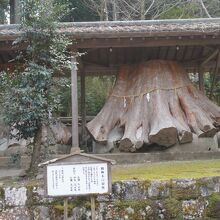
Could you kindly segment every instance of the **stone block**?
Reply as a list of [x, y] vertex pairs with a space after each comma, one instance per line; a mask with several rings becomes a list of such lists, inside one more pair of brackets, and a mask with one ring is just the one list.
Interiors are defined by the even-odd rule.
[[126, 200], [143, 200], [147, 198], [147, 193], [146, 189], [142, 188], [141, 189], [140, 181], [136, 180], [130, 180], [132, 181], [127, 181], [123, 183], [124, 188], [123, 193], [123, 199]]
[[84, 207], [75, 207], [74, 209], [73, 207], [72, 214], [72, 219], [85, 219], [86, 217], [86, 208]]
[[125, 187], [123, 183], [121, 182], [117, 182], [113, 184], [112, 187], [112, 199], [114, 200], [118, 200], [122, 199], [125, 191]]
[[38, 220], [48, 220], [52, 219], [50, 217], [49, 208], [45, 206], [38, 206], [36, 207], [31, 210], [32, 212], [33, 219]]
[[28, 220], [32, 219], [31, 216], [29, 209], [23, 206], [19, 206], [21, 207], [17, 207], [9, 208], [1, 212], [0, 213], [0, 220]]
[[28, 189], [28, 204], [34, 206], [32, 205], [36, 205], [45, 204], [43, 203], [49, 204], [54, 202], [54, 199], [50, 197], [47, 197], [45, 193], [45, 188], [44, 190], [43, 186], [35, 185], [37, 186], [29, 186]]
[[181, 202], [173, 198], [166, 198], [166, 199], [162, 201], [162, 208], [160, 208], [159, 212], [163, 215], [165, 219], [181, 219], [182, 215], [181, 208]]
[[105, 194], [103, 195], [97, 195], [97, 199], [95, 199], [99, 202], [107, 202], [112, 200], [112, 195]]
[[169, 196], [170, 192], [169, 183], [165, 181], [156, 180], [152, 180], [150, 185], [148, 189], [148, 197], [151, 198], [164, 198]]
[[[103, 220], [139, 220], [143, 219], [143, 220], [147, 219], [151, 220], [158, 219], [157, 216], [157, 212], [155, 204], [149, 200], [131, 200], [125, 201], [127, 200], [123, 200], [119, 201], [115, 201], [112, 203], [106, 205], [102, 205], [102, 216]], [[100, 211], [101, 213], [101, 208]]]
[[183, 218], [188, 220], [193, 219], [204, 219], [205, 211], [205, 209], [207, 205], [205, 201], [203, 200], [186, 200], [182, 202], [182, 206]]
[[4, 153], [5, 156], [9, 156], [19, 154], [20, 156], [22, 155], [26, 155], [28, 151], [28, 150], [27, 146], [19, 145], [14, 145], [16, 146], [12, 146], [8, 148], [7, 147], [7, 151], [6, 149]]
[[22, 187], [18, 188], [13, 187], [13, 188], [8, 187], [4, 189], [5, 201], [6, 205], [11, 206], [25, 206], [27, 199], [27, 191], [26, 187]]
[[172, 197], [178, 200], [194, 199], [198, 197], [200, 194], [199, 188], [196, 183], [196, 180], [195, 180], [191, 178], [185, 178], [187, 179], [181, 178], [183, 179], [173, 179], [171, 182], [172, 192]]
[[198, 184], [200, 187], [200, 192], [202, 197], [206, 197], [210, 195], [214, 192], [220, 192], [220, 177], [205, 177], [198, 180]]

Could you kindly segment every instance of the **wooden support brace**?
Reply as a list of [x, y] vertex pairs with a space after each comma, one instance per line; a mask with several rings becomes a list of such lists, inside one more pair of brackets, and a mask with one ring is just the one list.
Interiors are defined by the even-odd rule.
[[219, 49], [217, 49], [207, 57], [201, 64], [201, 66], [203, 66], [217, 56], [219, 52]]
[[198, 70], [199, 76], [199, 86], [200, 92], [201, 90], [203, 94], [205, 93], [204, 82], [204, 77], [205, 65], [211, 61], [213, 59], [219, 54], [219, 49], [217, 49], [208, 56], [206, 58], [201, 64], [199, 67], [199, 72]]

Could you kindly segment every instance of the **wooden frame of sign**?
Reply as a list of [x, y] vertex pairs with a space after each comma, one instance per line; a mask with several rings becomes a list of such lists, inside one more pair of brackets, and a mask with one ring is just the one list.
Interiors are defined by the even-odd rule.
[[[76, 196], [80, 196], [98, 194], [107, 194], [111, 193], [112, 189], [111, 176], [111, 167], [110, 163], [103, 162], [89, 163], [85, 163], [55, 163], [47, 166], [45, 172], [45, 176], [46, 182], [45, 191], [47, 196], [54, 197]], [[102, 182], [102, 173], [100, 173], [104, 171], [104, 178], [103, 176], [104, 181]], [[99, 174], [93, 178], [89, 178], [94, 176], [94, 172], [95, 173]], [[100, 183], [105, 183], [103, 190], [102, 185], [98, 184]], [[80, 175], [79, 174], [80, 171], [85, 172]], [[75, 170], [73, 174], [69, 173], [74, 170]], [[88, 181], [85, 184], [84, 181]], [[80, 189], [83, 187], [84, 190]], [[92, 172], [88, 171], [92, 170]], [[69, 189], [64, 189], [67, 188]]]
[[[80, 196], [91, 195], [91, 201], [92, 219], [95, 219], [95, 195], [100, 194], [107, 194], [111, 193], [112, 189], [111, 172], [111, 164], [115, 164], [115, 161], [104, 158], [99, 157], [92, 155], [80, 153], [74, 153], [64, 157], [56, 159], [51, 160], [38, 165], [41, 166], [46, 166], [44, 175], [45, 183], [45, 192], [48, 197], [63, 197]], [[67, 219], [67, 207], [68, 201], [67, 197], [64, 201], [64, 219]]]

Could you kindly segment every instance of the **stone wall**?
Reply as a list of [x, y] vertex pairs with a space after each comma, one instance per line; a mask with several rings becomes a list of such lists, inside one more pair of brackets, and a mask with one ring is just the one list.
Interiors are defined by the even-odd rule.
[[[119, 182], [113, 183], [113, 190], [111, 195], [101, 195], [96, 197], [96, 202], [97, 220], [139, 220], [175, 219], [220, 219], [220, 177], [210, 177], [196, 180], [194, 179], [173, 179], [169, 181], [161, 181], [157, 180], [151, 181], [142, 181], [136, 180]], [[31, 181], [33, 182], [24, 182], [19, 185], [10, 183], [0, 186], [0, 220], [27, 220], [31, 219], [38, 220], [56, 220], [63, 219], [63, 198], [47, 198], [44, 194], [44, 187], [42, 182]], [[69, 198], [69, 219], [74, 220], [86, 220], [91, 218], [89, 197], [79, 197], [77, 198]]]

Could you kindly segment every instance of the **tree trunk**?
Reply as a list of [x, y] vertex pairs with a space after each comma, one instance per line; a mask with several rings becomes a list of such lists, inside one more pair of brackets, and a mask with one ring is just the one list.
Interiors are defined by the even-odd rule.
[[16, 24], [20, 23], [20, 6], [21, 8], [20, 4], [21, 4], [20, 0], [10, 0], [10, 24]]
[[102, 3], [101, 8], [102, 12], [100, 13], [102, 13], [101, 17], [101, 21], [104, 21], [102, 20], [107, 21], [109, 20], [108, 17], [108, 7], [107, 0], [103, 0]]
[[140, 3], [140, 18], [141, 20], [145, 20], [145, 0], [141, 0]]
[[187, 143], [192, 141], [193, 133], [201, 137], [212, 137], [216, 132], [218, 128], [214, 127], [219, 125], [220, 112], [220, 108], [213, 103], [198, 90], [194, 88], [183, 68], [177, 63], [173, 61], [154, 60], [135, 65], [126, 65], [121, 67], [117, 80], [112, 93], [104, 106], [100, 112], [92, 121], [87, 124], [87, 128], [96, 141], [104, 143], [107, 142], [109, 134], [114, 128], [123, 128], [123, 136], [120, 141], [119, 149], [122, 151], [135, 151], [140, 148], [145, 144], [149, 145], [153, 144], [157, 144], [162, 146], [169, 147], [177, 143], [177, 141], [182, 144]]
[[116, 0], [112, 0], [112, 12], [113, 16], [112, 14], [113, 20], [113, 21], [117, 21], [117, 9]]
[[33, 175], [37, 174], [38, 169], [38, 165], [40, 162], [41, 147], [42, 137], [42, 128], [40, 128], [37, 133], [35, 137], [34, 136], [33, 150], [31, 160], [29, 171], [30, 174]]

